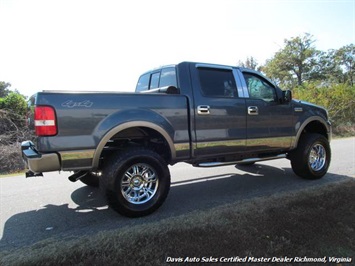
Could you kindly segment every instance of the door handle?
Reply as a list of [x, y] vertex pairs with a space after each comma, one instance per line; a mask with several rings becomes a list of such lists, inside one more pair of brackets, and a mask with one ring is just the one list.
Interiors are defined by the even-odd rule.
[[201, 105], [197, 107], [197, 111], [199, 115], [206, 115], [210, 114], [210, 106], [206, 105]]
[[258, 107], [256, 106], [249, 106], [248, 109], [248, 114], [251, 115], [258, 115]]

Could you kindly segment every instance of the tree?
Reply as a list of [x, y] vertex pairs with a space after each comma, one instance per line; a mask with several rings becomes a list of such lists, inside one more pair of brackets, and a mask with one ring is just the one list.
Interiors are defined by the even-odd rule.
[[319, 60], [321, 53], [313, 46], [314, 42], [312, 34], [306, 33], [303, 35], [284, 40], [284, 48], [278, 51], [272, 59], [268, 60], [262, 70], [269, 77], [285, 87], [291, 88], [296, 85], [301, 85], [305, 81], [313, 79], [320, 74], [321, 65]]
[[245, 62], [244, 62], [240, 60], [238, 61], [237, 65], [241, 67], [247, 68], [255, 70], [256, 70], [260, 69], [258, 67], [258, 63], [256, 59], [252, 56], [251, 57], [247, 57]]
[[0, 98], [3, 98], [7, 96], [10, 92], [9, 87], [11, 87], [11, 84], [3, 81], [0, 81]]
[[355, 47], [354, 43], [349, 45], [345, 46], [342, 47], [334, 53], [334, 61], [338, 64], [339, 64], [343, 71], [344, 77], [344, 83], [348, 83], [352, 86], [354, 86], [355, 78]]

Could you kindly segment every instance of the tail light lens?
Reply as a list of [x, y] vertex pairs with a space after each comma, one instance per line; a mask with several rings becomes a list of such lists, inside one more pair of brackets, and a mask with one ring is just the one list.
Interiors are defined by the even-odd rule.
[[34, 115], [35, 125], [36, 135], [39, 136], [53, 136], [57, 134], [56, 116], [54, 108], [49, 106], [36, 106], [35, 109]]

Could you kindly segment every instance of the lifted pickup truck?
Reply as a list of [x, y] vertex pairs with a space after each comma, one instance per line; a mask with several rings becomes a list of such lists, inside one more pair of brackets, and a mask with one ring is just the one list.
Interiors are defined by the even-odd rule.
[[80, 180], [88, 185], [101, 187], [107, 197], [110, 206], [123, 215], [134, 217], [143, 216], [151, 213], [161, 206], [168, 194], [170, 187], [170, 175], [168, 166], [180, 162], [186, 162], [199, 167], [221, 166], [231, 164], [252, 164], [258, 161], [285, 158], [290, 159], [292, 168], [296, 175], [308, 179], [318, 179], [325, 175], [330, 164], [331, 152], [329, 143], [331, 138], [331, 127], [326, 109], [298, 100], [292, 100], [291, 91], [283, 91], [261, 74], [250, 69], [228, 66], [189, 62], [184, 62], [147, 72], [139, 78], [135, 93], [83, 92], [39, 92], [31, 98], [31, 109], [34, 114], [30, 124], [35, 129], [37, 137], [35, 143], [28, 141], [22, 143], [22, 155], [29, 169], [27, 176], [41, 175], [45, 171], [73, 171], [74, 173], [69, 179], [73, 181]]

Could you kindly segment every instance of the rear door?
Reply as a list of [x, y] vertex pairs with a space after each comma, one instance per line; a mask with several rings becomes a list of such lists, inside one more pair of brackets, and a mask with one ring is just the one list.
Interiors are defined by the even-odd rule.
[[192, 76], [194, 104], [194, 128], [195, 138], [193, 143], [195, 156], [205, 157], [238, 153], [244, 151], [246, 144], [246, 116], [245, 99], [239, 96], [242, 92], [240, 82], [236, 77], [237, 74], [233, 68], [229, 67], [201, 64], [192, 64], [190, 72]]

